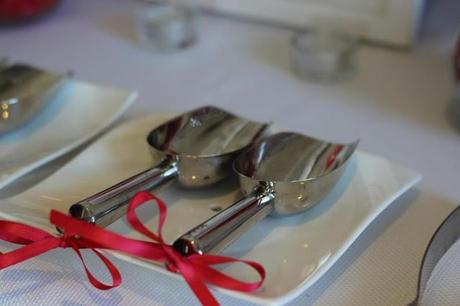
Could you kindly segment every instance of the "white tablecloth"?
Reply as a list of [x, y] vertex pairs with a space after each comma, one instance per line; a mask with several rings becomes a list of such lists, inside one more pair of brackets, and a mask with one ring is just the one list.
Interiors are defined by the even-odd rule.
[[[139, 99], [123, 119], [131, 118], [146, 112], [165, 111], [181, 111], [206, 104], [213, 104], [254, 119], [274, 121], [280, 127], [335, 141], [349, 141], [359, 136], [361, 149], [381, 155], [419, 171], [425, 176], [421, 183], [396, 201], [367, 229], [329, 272], [295, 301], [291, 305], [405, 305], [415, 297], [417, 276], [423, 252], [435, 228], [460, 201], [460, 102], [454, 102], [449, 58], [455, 35], [460, 28], [460, 2], [446, 0], [429, 2], [420, 44], [412, 52], [365, 46], [359, 52], [359, 74], [351, 81], [328, 85], [315, 84], [302, 81], [291, 74], [289, 64], [289, 31], [210, 16], [203, 18], [199, 42], [191, 49], [173, 54], [155, 54], [139, 48], [134, 42], [134, 24], [132, 12], [137, 3], [126, 0], [66, 0], [54, 14], [39, 22], [0, 30], [0, 55], [59, 71], [73, 70], [78, 78], [112, 86], [137, 89], [140, 94]], [[197, 301], [186, 285], [164, 276], [114, 259], [124, 278], [123, 286], [104, 293], [88, 284], [78, 261], [69, 250], [56, 250], [0, 273], [0, 305], [61, 304], [70, 305], [93, 304], [112, 304], [195, 305]], [[53, 171], [66, 161], [67, 157], [37, 171], [2, 193], [1, 198], [17, 193]], [[223, 305], [239, 305], [239, 301], [217, 294]]]

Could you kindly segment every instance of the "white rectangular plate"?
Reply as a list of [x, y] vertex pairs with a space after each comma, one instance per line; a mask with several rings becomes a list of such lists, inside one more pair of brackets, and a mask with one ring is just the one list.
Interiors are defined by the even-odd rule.
[[[382, 158], [359, 151], [339, 182], [324, 200], [306, 213], [284, 218], [268, 218], [255, 225], [247, 234], [225, 251], [225, 255], [257, 261], [265, 267], [268, 275], [262, 289], [250, 294], [245, 294], [224, 290], [225, 293], [245, 300], [262, 304], [280, 304], [291, 300], [310, 286], [331, 267], [366, 227], [394, 200], [412, 186], [420, 179], [420, 175]], [[145, 138], [149, 131], [168, 117], [162, 116], [151, 116], [123, 124], [100, 139], [73, 160], [47, 179], [24, 193], [3, 201], [0, 206], [0, 216], [38, 226], [48, 230], [55, 230], [48, 223], [48, 213], [52, 208], [66, 213], [70, 205], [125, 178], [149, 167], [152, 163]], [[239, 197], [236, 180], [230, 179], [218, 185], [204, 190], [187, 190], [173, 186], [159, 194], [168, 204], [169, 210], [164, 232], [165, 239], [170, 242], [186, 231], [214, 214], [211, 208], [218, 206], [225, 207]], [[143, 238], [128, 227], [123, 219], [112, 225], [110, 229], [131, 237]], [[151, 229], [156, 223], [154, 210], [147, 206], [140, 208], [142, 212], [138, 213]], [[125, 260], [165, 273], [169, 273], [160, 266], [123, 255], [114, 254]], [[253, 279], [254, 275], [239, 267], [226, 267], [225, 270], [242, 279]]]
[[27, 124], [16, 131], [0, 136], [0, 189], [33, 170], [81, 145], [99, 133], [122, 114], [134, 100], [137, 94], [133, 92], [98, 86], [78, 80], [72, 79], [65, 83], [47, 107]]

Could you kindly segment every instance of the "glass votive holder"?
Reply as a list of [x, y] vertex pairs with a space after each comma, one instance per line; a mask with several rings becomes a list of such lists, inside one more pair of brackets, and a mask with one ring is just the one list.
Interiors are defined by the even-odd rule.
[[321, 82], [338, 81], [348, 79], [352, 77], [357, 71], [356, 62], [356, 54], [358, 43], [356, 38], [335, 33], [316, 31], [302, 31], [295, 34], [291, 40], [291, 53], [292, 68], [296, 74], [303, 78]]
[[168, 52], [184, 49], [193, 45], [197, 38], [197, 10], [190, 6], [175, 4], [166, 4], [162, 5], [152, 5], [147, 8], [138, 10], [136, 15], [137, 29], [137, 38], [140, 45], [153, 51]]

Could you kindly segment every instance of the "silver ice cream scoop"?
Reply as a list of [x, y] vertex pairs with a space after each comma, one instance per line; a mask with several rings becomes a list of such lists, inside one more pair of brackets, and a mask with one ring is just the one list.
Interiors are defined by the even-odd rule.
[[245, 197], [230, 206], [188, 232], [174, 242], [173, 247], [184, 255], [210, 253], [218, 253], [244, 233], [250, 227], [261, 219], [270, 214], [278, 216], [290, 215], [303, 212], [319, 202], [331, 189], [335, 185], [358, 144], [358, 141], [348, 144], [333, 144], [294, 133], [285, 132], [276, 134], [258, 142], [240, 154], [235, 160], [233, 165], [234, 171], [238, 174], [242, 193]]
[[12, 64], [14, 65], [0, 67], [0, 135], [4, 133], [10, 132], [24, 125], [40, 112], [50, 102], [60, 86], [65, 81], [65, 77], [61, 75], [46, 71], [30, 66], [22, 64]]
[[148, 190], [157, 191], [168, 183], [177, 180], [181, 185], [194, 188], [208, 186], [221, 180], [232, 173], [231, 167], [233, 159], [245, 148], [261, 137], [268, 127], [268, 124], [256, 122], [241, 118], [215, 107], [208, 106], [199, 108], [172, 119], [152, 130], [146, 138], [155, 161], [159, 161], [153, 167], [77, 203], [71, 206], [69, 212], [73, 217], [103, 226], [107, 226], [125, 214], [128, 201], [136, 192]]

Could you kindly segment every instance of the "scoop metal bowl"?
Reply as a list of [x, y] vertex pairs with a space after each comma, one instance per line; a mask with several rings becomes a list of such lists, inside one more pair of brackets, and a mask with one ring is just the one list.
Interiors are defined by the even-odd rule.
[[0, 135], [15, 130], [28, 122], [42, 110], [52, 99], [66, 79], [64, 76], [22, 64], [14, 64], [9, 66], [0, 64]]
[[276, 134], [258, 142], [240, 154], [235, 160], [233, 165], [234, 171], [238, 174], [242, 193], [245, 197], [230, 206], [188, 232], [174, 242], [173, 247], [184, 255], [210, 253], [218, 253], [244, 233], [255, 223], [269, 214], [280, 216], [290, 215], [306, 211], [320, 201], [332, 188], [340, 177], [357, 146], [359, 141], [348, 144], [338, 144], [326, 142], [294, 133], [285, 132]]
[[73, 217], [103, 226], [107, 226], [125, 214], [128, 201], [136, 192], [148, 190], [157, 191], [171, 182], [176, 180], [183, 186], [194, 188], [208, 186], [221, 180], [232, 173], [231, 168], [233, 159], [245, 148], [261, 137], [268, 128], [268, 124], [251, 121], [237, 116], [215, 107], [208, 106], [193, 110], [170, 120], [152, 130], [147, 137], [151, 153], [157, 162], [154, 167], [144, 171], [105, 190], [81, 201], [71, 206], [69, 212]]

